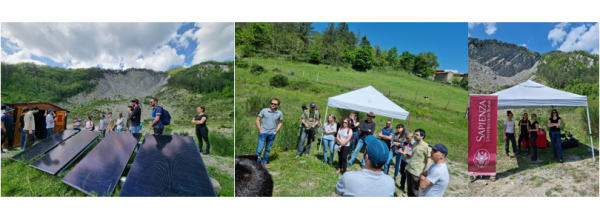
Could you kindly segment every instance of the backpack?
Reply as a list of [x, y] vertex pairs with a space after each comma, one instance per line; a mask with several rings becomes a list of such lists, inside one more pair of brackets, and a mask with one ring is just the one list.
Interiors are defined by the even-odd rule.
[[171, 116], [169, 112], [167, 111], [169, 110], [167, 110], [162, 107], [161, 107], [163, 111], [163, 114], [161, 116], [161, 121], [163, 124], [164, 125], [168, 125], [170, 124]]
[[[319, 126], [318, 125], [318, 122], [315, 120], [320, 119], [320, 115], [318, 110], [315, 110], [314, 115], [315, 121], [315, 125]], [[308, 119], [310, 114], [310, 110], [306, 110], [304, 113], [305, 116], [307, 116], [306, 118], [306, 122]], [[314, 128], [317, 129], [317, 127]]]

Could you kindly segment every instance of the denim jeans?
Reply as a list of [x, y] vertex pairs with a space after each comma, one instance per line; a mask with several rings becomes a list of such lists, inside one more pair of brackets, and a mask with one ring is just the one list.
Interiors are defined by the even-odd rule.
[[21, 132], [20, 147], [23, 148], [24, 146], [24, 145], [26, 134], [23, 128], [24, 127], [19, 127], [19, 128]]
[[[269, 152], [272, 145], [276, 136], [276, 134], [270, 133], [271, 134], [264, 133], [260, 133], [258, 136], [257, 146], [256, 155], [259, 155], [258, 162], [263, 162], [261, 163], [263, 164], [267, 164]], [[265, 150], [263, 156], [262, 161], [261, 160], [260, 155], [263, 150], [264, 147], [265, 149]], [[266, 145], [266, 149], [265, 147], [265, 143]]]
[[123, 132], [123, 128], [121, 127], [117, 127], [117, 132]]
[[132, 133], [139, 133], [141, 129], [141, 125], [139, 126], [131, 126], [131, 129]]
[[106, 129], [102, 129], [104, 130], [100, 130], [102, 137], [103, 138], [105, 138]]
[[54, 128], [46, 128], [46, 138], [51, 137], [53, 134], [54, 136]]
[[[353, 163], [364, 144], [365, 143], [363, 139], [358, 139], [358, 141], [356, 147], [353, 152], [351, 157], [348, 163], [351, 164]], [[364, 166], [365, 162], [364, 157], [360, 165]]]
[[550, 131], [550, 135], [552, 147], [554, 152], [554, 157], [563, 158], [562, 151], [561, 142], [561, 132], [559, 131], [556, 132]]
[[[314, 135], [315, 135], [314, 130], [303, 130], [302, 133], [300, 143], [298, 148], [297, 155], [302, 155], [302, 153], [305, 153], [307, 156], [309, 153], [310, 149]], [[304, 144], [307, 143], [306, 145]]]
[[389, 170], [389, 166], [391, 161], [395, 156], [395, 160], [394, 164], [395, 168], [394, 177], [398, 176], [401, 159], [403, 155], [401, 154], [394, 154], [391, 150], [389, 153], [389, 158], [384, 166], [384, 168], [383, 170], [385, 174], [388, 174]]
[[334, 140], [332, 139], [323, 139], [323, 154], [324, 162], [328, 162], [328, 152], [330, 153], [330, 157], [331, 157], [329, 162], [332, 163], [334, 158]]

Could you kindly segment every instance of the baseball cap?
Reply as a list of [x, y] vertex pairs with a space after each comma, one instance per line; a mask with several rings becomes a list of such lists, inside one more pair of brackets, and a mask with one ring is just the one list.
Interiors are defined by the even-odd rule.
[[447, 156], [448, 155], [448, 151], [446, 146], [442, 144], [437, 144], [433, 146], [429, 146], [433, 149], [439, 151]]
[[316, 107], [316, 103], [312, 102], [310, 105], [311, 108], [315, 108]]
[[54, 111], [54, 109], [49, 109], [48, 112], [49, 113]]
[[365, 141], [367, 145], [367, 153], [369, 157], [368, 157], [371, 163], [377, 168], [383, 166], [387, 161], [389, 157], [389, 150], [385, 143], [372, 135], [369, 135], [365, 137]]
[[133, 99], [129, 102], [134, 102], [138, 104], [139, 104], [139, 100], [134, 98], [135, 99]]

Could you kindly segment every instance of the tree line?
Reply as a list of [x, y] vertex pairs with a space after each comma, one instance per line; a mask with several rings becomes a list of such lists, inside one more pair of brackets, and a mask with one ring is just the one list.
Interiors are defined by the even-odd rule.
[[360, 29], [356, 32], [350, 31], [348, 23], [341, 22], [337, 24], [331, 23], [321, 32], [315, 30], [311, 23], [236, 23], [235, 34], [236, 56], [245, 57], [283, 57], [295, 61], [336, 66], [350, 66], [356, 70], [363, 71], [375, 68], [390, 68], [396, 70], [405, 70], [423, 77], [428, 77], [434, 74], [436, 69], [439, 65], [435, 52], [424, 52], [413, 54], [407, 51], [400, 52], [396, 46], [389, 49], [383, 49], [377, 44], [372, 45], [366, 35], [361, 34]]
[[[184, 88], [189, 91], [199, 93], [218, 93], [228, 98], [233, 98], [234, 93], [234, 62], [232, 61], [225, 62], [207, 61], [184, 69], [178, 68], [171, 69], [176, 72], [169, 72], [171, 76], [167, 84], [169, 86]], [[221, 65], [228, 67], [228, 70], [221, 68]]]

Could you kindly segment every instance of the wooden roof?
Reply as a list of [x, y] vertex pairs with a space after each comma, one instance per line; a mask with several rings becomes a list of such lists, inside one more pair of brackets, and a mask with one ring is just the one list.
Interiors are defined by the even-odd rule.
[[48, 102], [39, 102], [33, 101], [35, 102], [17, 103], [7, 103], [6, 105], [14, 109], [24, 106], [29, 107], [37, 106], [40, 110], [44, 110], [53, 109], [58, 111], [62, 111], [71, 112], [68, 110]]

